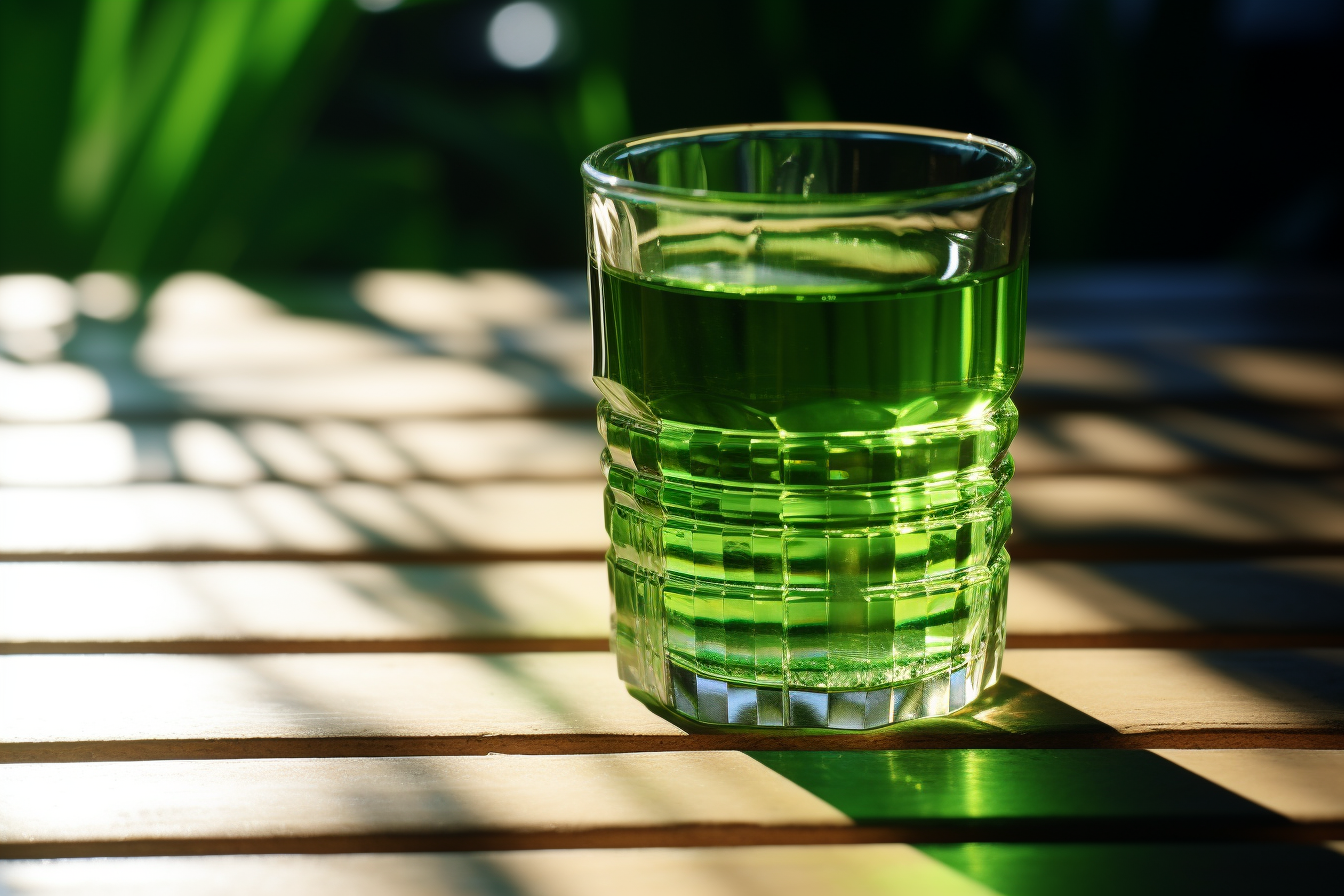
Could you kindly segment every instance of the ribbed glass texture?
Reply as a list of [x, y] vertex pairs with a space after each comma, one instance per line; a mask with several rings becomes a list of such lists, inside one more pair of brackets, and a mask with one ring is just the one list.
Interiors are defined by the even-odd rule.
[[681, 132], [608, 147], [585, 162], [596, 382], [600, 390], [615, 648], [622, 677], [640, 695], [701, 722], [813, 728], [867, 728], [958, 709], [997, 678], [1002, 648], [1011, 506], [1007, 491], [1017, 414], [1008, 397], [1021, 371], [1031, 164], [1016, 150], [966, 135], [873, 126], [806, 125]]

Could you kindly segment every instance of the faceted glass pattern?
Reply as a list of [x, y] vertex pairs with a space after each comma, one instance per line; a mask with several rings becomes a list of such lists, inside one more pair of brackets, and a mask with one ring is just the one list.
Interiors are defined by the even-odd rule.
[[614, 599], [614, 641], [622, 675], [631, 685], [684, 714], [705, 722], [824, 728], [866, 728], [958, 709], [998, 676], [1008, 562], [1002, 547], [1011, 523], [1010, 499], [1003, 487], [1012, 471], [1005, 449], [1017, 425], [1010, 402], [990, 419], [894, 436], [771, 438], [761, 434], [713, 432], [668, 422], [657, 431], [618, 413], [604, 400], [598, 413], [605, 440], [610, 582]]

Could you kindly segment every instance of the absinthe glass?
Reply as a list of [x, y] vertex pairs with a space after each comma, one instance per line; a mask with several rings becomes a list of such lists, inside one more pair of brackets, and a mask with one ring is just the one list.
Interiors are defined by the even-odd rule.
[[1017, 413], [1008, 397], [1021, 371], [1031, 162], [1014, 149], [966, 135], [873, 126], [817, 125], [710, 129], [648, 138], [605, 148], [585, 163], [596, 382], [600, 390], [615, 648], [622, 677], [638, 695], [701, 722], [815, 728], [868, 728], [958, 709], [997, 677], [1002, 648], [1011, 506], [1007, 490]]

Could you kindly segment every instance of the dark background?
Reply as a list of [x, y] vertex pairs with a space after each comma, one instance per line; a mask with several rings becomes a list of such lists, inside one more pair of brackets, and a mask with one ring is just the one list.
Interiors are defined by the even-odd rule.
[[344, 272], [370, 267], [578, 267], [582, 257], [578, 163], [589, 151], [616, 138], [678, 127], [747, 121], [829, 119], [910, 123], [979, 133], [1021, 146], [1040, 166], [1033, 258], [1050, 265], [1233, 261], [1274, 270], [1318, 270], [1332, 264], [1340, 236], [1341, 166], [1334, 136], [1344, 2], [1322, 0], [556, 0], [547, 4], [561, 23], [562, 44], [548, 63], [516, 72], [493, 61], [485, 48], [485, 27], [502, 2], [408, 2], [376, 14], [342, 0], [0, 0], [0, 271], [113, 269], [146, 275], [191, 267], [231, 272]]

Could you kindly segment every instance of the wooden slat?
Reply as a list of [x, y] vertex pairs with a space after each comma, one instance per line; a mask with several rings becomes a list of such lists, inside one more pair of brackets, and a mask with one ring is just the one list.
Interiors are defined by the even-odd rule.
[[605, 650], [610, 623], [605, 564], [598, 562], [539, 562], [452, 566], [386, 566], [369, 564], [311, 563], [118, 564], [120, 563], [0, 563], [0, 652], [88, 651], [276, 652], [282, 650]]
[[1344, 548], [1344, 479], [1323, 477], [1308, 480], [1206, 477], [1165, 480], [1146, 477], [1099, 476], [1027, 477], [1012, 484], [1015, 535], [1009, 546], [1020, 559], [1192, 559], [1205, 556], [1235, 558], [1259, 554], [1338, 553]]
[[[485, 651], [604, 650], [609, 631], [609, 601], [604, 563], [589, 561], [416, 566], [332, 563], [0, 563], [0, 653], [73, 652]], [[1337, 646], [1344, 643], [1344, 558], [1301, 558], [1247, 562], [1090, 564], [1014, 561], [1007, 614], [1009, 644], [1024, 647], [1218, 647]]]
[[1179, 476], [1216, 471], [1234, 472], [1277, 469], [1337, 473], [1344, 465], [1344, 438], [1321, 419], [1244, 416], [1215, 411], [1173, 407], [1126, 413], [1081, 412], [1025, 414], [1012, 445], [1017, 475], [1122, 473]]
[[1217, 375], [1232, 388], [1253, 396], [1287, 404], [1328, 406], [1339, 407], [1344, 401], [1344, 358], [1336, 353], [1270, 346], [1209, 344], [1197, 347], [1194, 355], [1204, 367]]
[[0, 883], [18, 896], [181, 896], [233, 896], [240, 892], [280, 896], [558, 896], [626, 896], [634, 885], [646, 896], [908, 896], [1076, 896], [1080, 884], [1090, 893], [1183, 896], [1204, 891], [1229, 896], [1256, 896], [1282, 888], [1328, 893], [1344, 867], [1343, 844], [1242, 843], [1042, 844], [973, 843], [914, 847], [902, 844], [764, 847], [537, 851], [319, 856], [308, 855], [106, 859], [22, 860], [0, 862]]
[[1142, 338], [1136, 342], [1098, 346], [1070, 338], [1067, 333], [1048, 334], [1029, 329], [1023, 374], [1015, 396], [1029, 410], [1063, 403], [1096, 406], [1112, 403], [1139, 405], [1175, 401], [1233, 405], [1259, 402], [1283, 407], [1338, 408], [1344, 403], [1344, 358], [1336, 351], [1305, 348], [1221, 344], [1207, 339], [1155, 346]]
[[138, 485], [83, 489], [0, 489], [0, 555], [137, 557], [145, 555], [302, 556], [329, 557], [386, 553], [473, 556], [602, 555], [608, 543], [602, 527], [600, 483], [514, 482], [456, 486], [430, 482], [409, 482], [394, 488], [370, 483], [344, 483], [317, 490], [281, 483], [262, 483], [235, 488], [172, 484]]
[[1260, 750], [1154, 751], [1160, 756], [1205, 779], [1286, 817], [1305, 822], [1335, 821], [1344, 816], [1344, 754], [1336, 751]]
[[243, 656], [80, 655], [0, 657], [0, 759], [13, 762], [174, 758], [470, 754], [500, 751], [539, 753], [621, 752], [676, 749], [844, 749], [981, 746], [1052, 747], [1344, 747], [1344, 650], [1197, 652], [1151, 650], [1009, 650], [1000, 685], [955, 717], [903, 724], [876, 734], [838, 734], [796, 738], [759, 730], [689, 732], [653, 714], [624, 692], [609, 655], [590, 653], [514, 654], [490, 657], [461, 654], [355, 654]]
[[[1344, 833], [1344, 793], [1333, 781], [1344, 777], [1344, 752], [1251, 751], [1251, 761], [1221, 752], [1210, 758], [1131, 751], [920, 751], [746, 754], [728, 751], [582, 756], [409, 757], [0, 765], [0, 854], [8, 857], [381, 850], [412, 846], [442, 848], [723, 845], [966, 840], [1127, 840], [1140, 819], [1148, 837], [1319, 839]], [[1189, 771], [1214, 767], [1217, 783]], [[1267, 782], [1258, 774], [1265, 768], [1280, 773]], [[1257, 792], [1256, 802], [1239, 795], [1247, 787]]]
[[1010, 647], [1142, 647], [1205, 648], [1297, 646], [1338, 646], [1344, 643], [1344, 559], [1324, 557], [1280, 559], [1246, 562], [1093, 564], [1013, 561], [1010, 578], [1007, 627]]
[[[270, 478], [307, 485], [325, 485], [344, 480], [396, 483], [418, 478], [452, 481], [594, 478], [602, 445], [591, 420], [566, 422], [531, 419], [478, 420], [412, 419], [369, 423], [329, 420], [294, 423], [271, 420], [220, 421], [186, 418], [170, 422], [102, 420], [84, 423], [0, 425], [0, 485], [82, 486], [172, 480], [234, 485]], [[1237, 417], [1222, 413], [1170, 408], [1149, 413], [1070, 413], [1038, 415], [1024, 419], [1013, 445], [1017, 476], [1093, 473], [1132, 473], [1156, 475], [1273, 470], [1337, 472], [1344, 468], [1344, 435], [1319, 421]]]
[[[598, 557], [608, 545], [601, 526], [600, 482], [503, 482], [461, 485], [416, 481], [394, 486], [349, 482], [313, 489], [271, 481], [234, 488], [173, 484], [147, 484], [79, 489], [29, 488], [0, 490], [0, 558], [31, 559], [70, 557], [121, 559], [305, 558], [391, 559], [416, 556], [458, 559], [517, 556]], [[1141, 477], [1027, 477], [1013, 484], [1015, 536], [1010, 546], [1019, 559], [1166, 559], [1333, 553], [1344, 550], [1344, 479], [1197, 478], [1177, 480]]]
[[18, 896], [130, 896], [236, 896], [239, 892], [273, 896], [511, 896], [628, 896], [633, 885], [645, 896], [909, 896], [996, 896], [993, 891], [906, 844], [818, 846], [537, 851], [325, 856], [224, 856], [218, 857], [0, 862], [0, 884]]
[[362, 654], [225, 657], [185, 656], [13, 656], [0, 658], [0, 756], [14, 760], [230, 756], [397, 755], [424, 753], [484, 753], [513, 746], [553, 753], [641, 749], [666, 749], [685, 742], [687, 734], [647, 710], [624, 691], [609, 654], [551, 653], [487, 657], [458, 654]]
[[1344, 724], [1344, 651], [1333, 649], [1290, 651], [1189, 652], [1154, 650], [1065, 650], [1013, 650], [1005, 660], [1005, 672], [1046, 692], [1053, 697], [1127, 735], [1199, 730], [1222, 733], [1230, 746], [1240, 746], [1239, 736], [1261, 730], [1335, 730]]
[[[349, 322], [283, 316], [216, 333], [136, 332], [135, 325], [120, 325], [115, 336], [89, 341], [89, 351], [76, 339], [67, 355], [79, 364], [34, 368], [20, 381], [14, 370], [0, 376], [12, 398], [0, 402], [0, 422], [76, 421], [110, 413], [123, 417], [198, 413], [308, 419], [322, 416], [378, 421], [407, 416], [521, 414], [592, 407], [596, 397], [591, 385], [591, 344], [585, 320], [561, 319], [517, 330], [485, 330], [410, 340], [390, 339], [388, 332]], [[1053, 346], [1031, 336], [1016, 400], [1025, 409], [1139, 407], [1161, 402], [1234, 409], [1239, 407], [1337, 409], [1343, 404], [1344, 361], [1338, 354], [1302, 349], [1190, 344], [1158, 352], [1144, 346], [1097, 347], [1059, 338]], [[60, 397], [45, 407], [12, 393], [21, 385], [33, 392], [40, 380], [49, 397]], [[120, 352], [107, 350], [112, 342], [121, 342]]]
[[[564, 347], [575, 343], [573, 322], [562, 298], [538, 284], [512, 274], [513, 285], [474, 291], [472, 301], [432, 301], [429, 306], [454, 317], [437, 321], [433, 331], [410, 332], [381, 326], [338, 293], [298, 314], [280, 303], [216, 274], [181, 274], [167, 279], [148, 300], [146, 314], [115, 325], [85, 321], [66, 348], [66, 356], [77, 364], [34, 366], [22, 371], [0, 370], [0, 402], [0, 421], [80, 421], [107, 414], [172, 414], [198, 412], [310, 419], [328, 417], [377, 420], [425, 415], [468, 416], [511, 414], [592, 407], [596, 396], [587, 375], [573, 377]], [[527, 315], [509, 303], [530, 291]], [[507, 349], [514, 344], [531, 350], [532, 360]], [[539, 326], [553, 332], [539, 337], [530, 333]]]
[[[110, 841], [195, 841], [202, 851], [219, 852], [224, 841], [243, 839], [251, 850], [269, 841], [340, 840], [344, 848], [360, 849], [359, 837], [438, 836], [443, 845], [469, 834], [516, 846], [547, 843], [549, 834], [557, 845], [587, 846], [573, 835], [586, 834], [603, 846], [598, 832], [773, 825], [810, 830], [853, 826], [843, 813], [740, 753], [662, 753], [621, 756], [560, 756], [420, 757], [332, 760], [289, 760], [0, 766], [0, 847], [11, 855], [37, 855], [36, 844], [104, 844]], [[461, 845], [491, 848], [494, 843], [467, 840]]]
[[[163, 409], [306, 417], [323, 415], [381, 419], [390, 415], [517, 412], [590, 398], [591, 345], [582, 309], [548, 288], [516, 276], [483, 290], [460, 282], [427, 288], [396, 273], [378, 288], [393, 297], [350, 302], [348, 290], [331, 289], [321, 302], [295, 301], [292, 288], [283, 303], [216, 275], [187, 274], [168, 279], [148, 301], [148, 315], [116, 325], [90, 324], [68, 346], [69, 358], [103, 367], [109, 380], [130, 382], [139, 388], [102, 388], [116, 410], [144, 409], [157, 401]], [[1250, 398], [1296, 405], [1341, 405], [1344, 361], [1327, 351], [1233, 345], [1176, 344], [1153, 347], [1145, 336], [1106, 346], [1088, 345], [1059, 327], [1030, 334], [1020, 395], [1026, 399], [1145, 400], [1174, 397], [1220, 400]], [[136, 400], [116, 401], [119, 390]]]
[[179, 480], [221, 485], [239, 485], [270, 478], [318, 487], [345, 480], [399, 483], [419, 478], [469, 482], [502, 479], [592, 479], [599, 475], [600, 438], [590, 419], [581, 423], [530, 419], [478, 420], [410, 419], [375, 424], [328, 420], [296, 424], [271, 420], [223, 421], [187, 418], [167, 423], [130, 423], [114, 420], [65, 424], [0, 425], [0, 485], [41, 486], [119, 485], [135, 481]]
[[[1213, 835], [1215, 827], [1263, 827], [1288, 820], [1297, 823], [1338, 824], [1344, 817], [1344, 751], [1260, 750], [970, 750], [890, 750], [818, 753], [795, 751], [753, 752], [751, 756], [864, 825], [940, 826], [962, 825], [993, 833], [993, 839], [1096, 839], [1105, 826], [1113, 838], [1130, 839], [1137, 825], [1154, 838], [1165, 819]], [[1094, 826], [1089, 834], [1071, 834], [1057, 823], [1058, 831], [1028, 833], [1022, 828], [1066, 820]]]
[[122, 419], [175, 417], [182, 415], [262, 416], [291, 420], [340, 419], [376, 421], [433, 416], [469, 418], [526, 415], [557, 415], [590, 419], [596, 400], [589, 377], [563, 377], [544, 363], [524, 358], [499, 359], [492, 362], [409, 353], [399, 357], [339, 359], [313, 368], [214, 370], [186, 377], [158, 378], [123, 360], [88, 365], [63, 362], [0, 369], [0, 423], [76, 423], [113, 415]]
[[[143, 366], [163, 376], [181, 376], [217, 368], [288, 367], [383, 357], [434, 349], [474, 358], [521, 351], [543, 358], [562, 370], [591, 370], [582, 274], [540, 282], [515, 274], [491, 273], [492, 283], [419, 272], [377, 272], [346, 283], [254, 283], [258, 291], [215, 275], [187, 274], [170, 278], [147, 300], [148, 315], [118, 324], [86, 321], [66, 351], [75, 360], [101, 362], [134, 354]], [[1285, 300], [1281, 284], [1264, 293], [1253, 311], [1232, 297], [1241, 285], [1230, 286], [1215, 305], [1204, 297], [1164, 293], [1169, 274], [1097, 299], [1047, 299], [1041, 272], [1033, 274], [1033, 329], [1029, 331], [1025, 389], [1090, 392], [1100, 395], [1151, 395], [1163, 388], [1206, 393], [1239, 390], [1300, 402], [1314, 399], [1338, 402], [1344, 367], [1330, 351], [1284, 347], [1296, 342], [1318, 343], [1332, 334], [1290, 324], [1268, 309]], [[1293, 306], [1327, 311], [1338, 303], [1329, 290], [1310, 298], [1291, 292]], [[1086, 289], [1117, 281], [1114, 272], [1099, 272]], [[1257, 347], [1244, 342], [1269, 335], [1279, 347]], [[1144, 303], [1140, 296], [1164, 295], [1163, 300]], [[538, 330], [553, 330], [564, 335], [536, 336]]]

